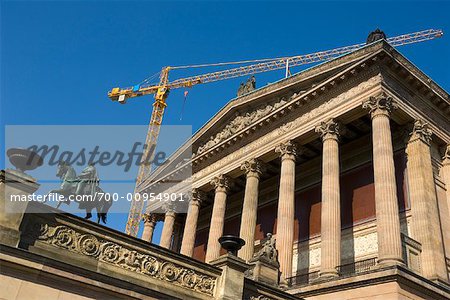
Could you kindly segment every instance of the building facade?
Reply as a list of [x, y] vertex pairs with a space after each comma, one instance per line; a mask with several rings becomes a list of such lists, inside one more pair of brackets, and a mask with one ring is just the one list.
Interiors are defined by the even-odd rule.
[[[432, 299], [449, 297], [450, 240], [450, 101], [447, 93], [385, 41], [379, 41], [363, 48], [232, 100], [193, 136], [192, 140], [170, 157], [176, 171], [157, 170], [139, 192], [151, 192], [161, 183], [176, 176], [177, 171], [191, 164], [193, 189], [187, 214], [177, 214], [168, 207], [165, 214], [146, 213], [142, 238], [150, 242], [156, 222], [164, 222], [160, 245], [207, 263], [214, 261], [223, 253], [218, 242], [220, 236], [229, 234], [241, 237], [246, 243], [237, 256], [249, 262], [269, 233], [275, 235], [281, 274], [280, 286], [292, 294], [313, 299], [334, 295], [341, 300], [358, 295], [389, 295], [394, 299]], [[192, 146], [193, 158], [184, 164], [179, 158]], [[347, 292], [350, 286], [356, 294]]]

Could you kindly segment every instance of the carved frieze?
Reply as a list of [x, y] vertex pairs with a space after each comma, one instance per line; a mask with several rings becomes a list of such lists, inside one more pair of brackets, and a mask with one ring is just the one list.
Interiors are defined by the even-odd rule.
[[41, 224], [37, 239], [44, 243], [82, 255], [91, 257], [99, 261], [114, 265], [114, 266], [149, 276], [153, 278], [167, 282], [208, 295], [213, 295], [214, 290], [216, 283], [216, 278], [182, 266], [172, 262], [165, 260], [160, 256], [156, 256], [141, 252], [113, 242], [105, 240], [90, 234], [85, 233], [63, 225], [53, 227], [46, 224]]
[[241, 130], [254, 123], [258, 120], [267, 115], [273, 111], [284, 105], [287, 101], [282, 97], [279, 101], [272, 104], [262, 106], [251, 112], [248, 112], [244, 114], [236, 114], [233, 120], [229, 123], [219, 132], [213, 136], [211, 136], [209, 141], [202, 145], [198, 147], [196, 154], [200, 154], [211, 148], [230, 137]]

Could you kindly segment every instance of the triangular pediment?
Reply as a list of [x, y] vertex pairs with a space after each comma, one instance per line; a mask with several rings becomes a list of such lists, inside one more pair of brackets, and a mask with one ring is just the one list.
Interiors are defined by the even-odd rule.
[[290, 99], [304, 93], [330, 78], [338, 74], [349, 66], [363, 59], [367, 54], [355, 58], [351, 58], [340, 61], [333, 61], [325, 63], [303, 71], [290, 77], [257, 89], [245, 95], [232, 99], [193, 135], [193, 153], [199, 154], [204, 152], [220, 142], [228, 138], [246, 126], [250, 125], [255, 121], [269, 114], [284, 104]]
[[[422, 89], [428, 89], [440, 103], [445, 114], [449, 114], [450, 110], [449, 95], [385, 41], [379, 41], [348, 54], [305, 70], [290, 77], [260, 88], [240, 97], [232, 99], [195, 133], [190, 141], [189, 141], [169, 158], [173, 165], [180, 165], [182, 160], [186, 161], [187, 151], [193, 151], [188, 160], [198, 167], [206, 166], [227, 153], [241, 140], [245, 144], [252, 136], [251, 132], [264, 129], [265, 124], [277, 119], [278, 123], [286, 118], [286, 114], [295, 114], [295, 107], [312, 107], [319, 96], [329, 93], [339, 85], [342, 89], [351, 81], [368, 70], [368, 65], [380, 69], [385, 68], [396, 68], [423, 83]], [[171, 172], [172, 168], [166, 166], [155, 171], [148, 179], [153, 180]], [[383, 59], [387, 57], [391, 58], [389, 60]]]

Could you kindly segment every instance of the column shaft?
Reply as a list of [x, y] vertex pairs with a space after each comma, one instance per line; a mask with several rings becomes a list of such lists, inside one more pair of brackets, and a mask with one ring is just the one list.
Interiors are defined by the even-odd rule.
[[216, 259], [220, 256], [220, 251], [221, 247], [218, 239], [222, 236], [224, 224], [226, 207], [227, 193], [229, 189], [230, 180], [226, 175], [222, 175], [213, 179], [212, 183], [215, 187], [215, 194], [212, 214], [209, 234], [207, 246], [206, 255], [205, 261], [208, 263]]
[[276, 249], [278, 249], [281, 275], [283, 281], [292, 276], [293, 246], [294, 234], [295, 200], [294, 196], [295, 190], [295, 146], [289, 142], [282, 145], [277, 149], [281, 156], [281, 170], [279, 194], [277, 218]]
[[219, 191], [215, 193], [214, 203], [211, 220], [207, 249], [205, 261], [209, 263], [220, 256], [220, 249], [221, 247], [218, 241], [218, 239], [222, 236], [223, 232], [224, 221], [226, 206], [226, 200], [227, 196], [224, 191]]
[[339, 158], [338, 135], [339, 125], [333, 120], [329, 120], [328, 122], [324, 122], [316, 128], [316, 131], [321, 133], [323, 144], [322, 171], [322, 192], [321, 215], [321, 259], [320, 276], [328, 277], [330, 276], [334, 277], [338, 276], [337, 268], [340, 264], [341, 252], [341, 230], [340, 207], [339, 163]]
[[450, 146], [449, 144], [446, 148], [442, 163], [443, 165], [441, 171], [441, 175], [444, 181], [446, 189], [446, 198], [448, 207], [448, 211], [450, 214]]
[[407, 147], [407, 169], [411, 206], [412, 220], [411, 229], [412, 237], [422, 244], [421, 263], [421, 267], [422, 275], [431, 280], [439, 279], [447, 281], [447, 273], [444, 250], [439, 213], [432, 166], [430, 147], [431, 136], [432, 132], [427, 128], [427, 124], [421, 121], [416, 121], [414, 125], [414, 129]]
[[245, 245], [243, 247], [239, 252], [239, 257], [247, 261], [253, 257], [254, 249], [254, 245], [255, 231], [257, 218], [258, 196], [258, 190], [259, 180], [258, 176], [252, 175], [247, 175], [244, 200], [242, 212], [240, 232], [240, 237], [245, 241]]
[[175, 219], [175, 212], [171, 211], [167, 211], [165, 214], [164, 223], [161, 236], [160, 242], [160, 246], [169, 249], [171, 245], [173, 231], [174, 227]]
[[144, 227], [141, 239], [148, 242], [152, 242], [153, 235], [157, 220], [156, 221], [156, 216], [152, 214], [148, 215], [144, 215]]
[[200, 191], [194, 189], [187, 214], [185, 226], [182, 241], [180, 253], [188, 256], [192, 257], [195, 244], [197, 225], [200, 207], [202, 199], [200, 198], [204, 198], [204, 194]]
[[392, 99], [383, 95], [377, 98], [373, 97], [364, 105], [371, 109], [372, 125], [373, 161], [377, 225], [378, 247], [378, 259], [380, 264], [397, 264], [403, 262], [402, 255], [402, 251], [399, 214], [397, 198], [397, 194], [392, 142], [389, 116], [391, 111], [396, 107]]

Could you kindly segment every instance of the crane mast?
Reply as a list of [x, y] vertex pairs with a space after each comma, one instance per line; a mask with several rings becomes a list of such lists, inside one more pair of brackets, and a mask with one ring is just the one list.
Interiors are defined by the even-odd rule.
[[[138, 187], [150, 173], [151, 169], [151, 164], [156, 146], [165, 109], [167, 106], [166, 100], [171, 89], [190, 87], [196, 85], [265, 72], [282, 69], [286, 69], [286, 75], [288, 75], [288, 68], [323, 61], [329, 60], [364, 47], [366, 43], [337, 48], [330, 50], [317, 52], [310, 54], [288, 57], [227, 63], [220, 63], [205, 65], [199, 65], [176, 67], [165, 67], [161, 69], [159, 84], [145, 84], [124, 88], [114, 88], [107, 93], [111, 100], [124, 104], [127, 99], [146, 95], [150, 94], [154, 94], [153, 112], [151, 116], [142, 158], [136, 182], [135, 193], [138, 192]], [[388, 38], [386, 40], [390, 45], [395, 47], [439, 38], [443, 36], [443, 30], [428, 29], [421, 31]], [[191, 68], [207, 66], [230, 65], [236, 65], [253, 62], [253, 64], [223, 70], [179, 79], [169, 82], [169, 71], [184, 68]], [[126, 226], [126, 233], [133, 236], [137, 236], [145, 202], [134, 198], [132, 199], [128, 219]]]

